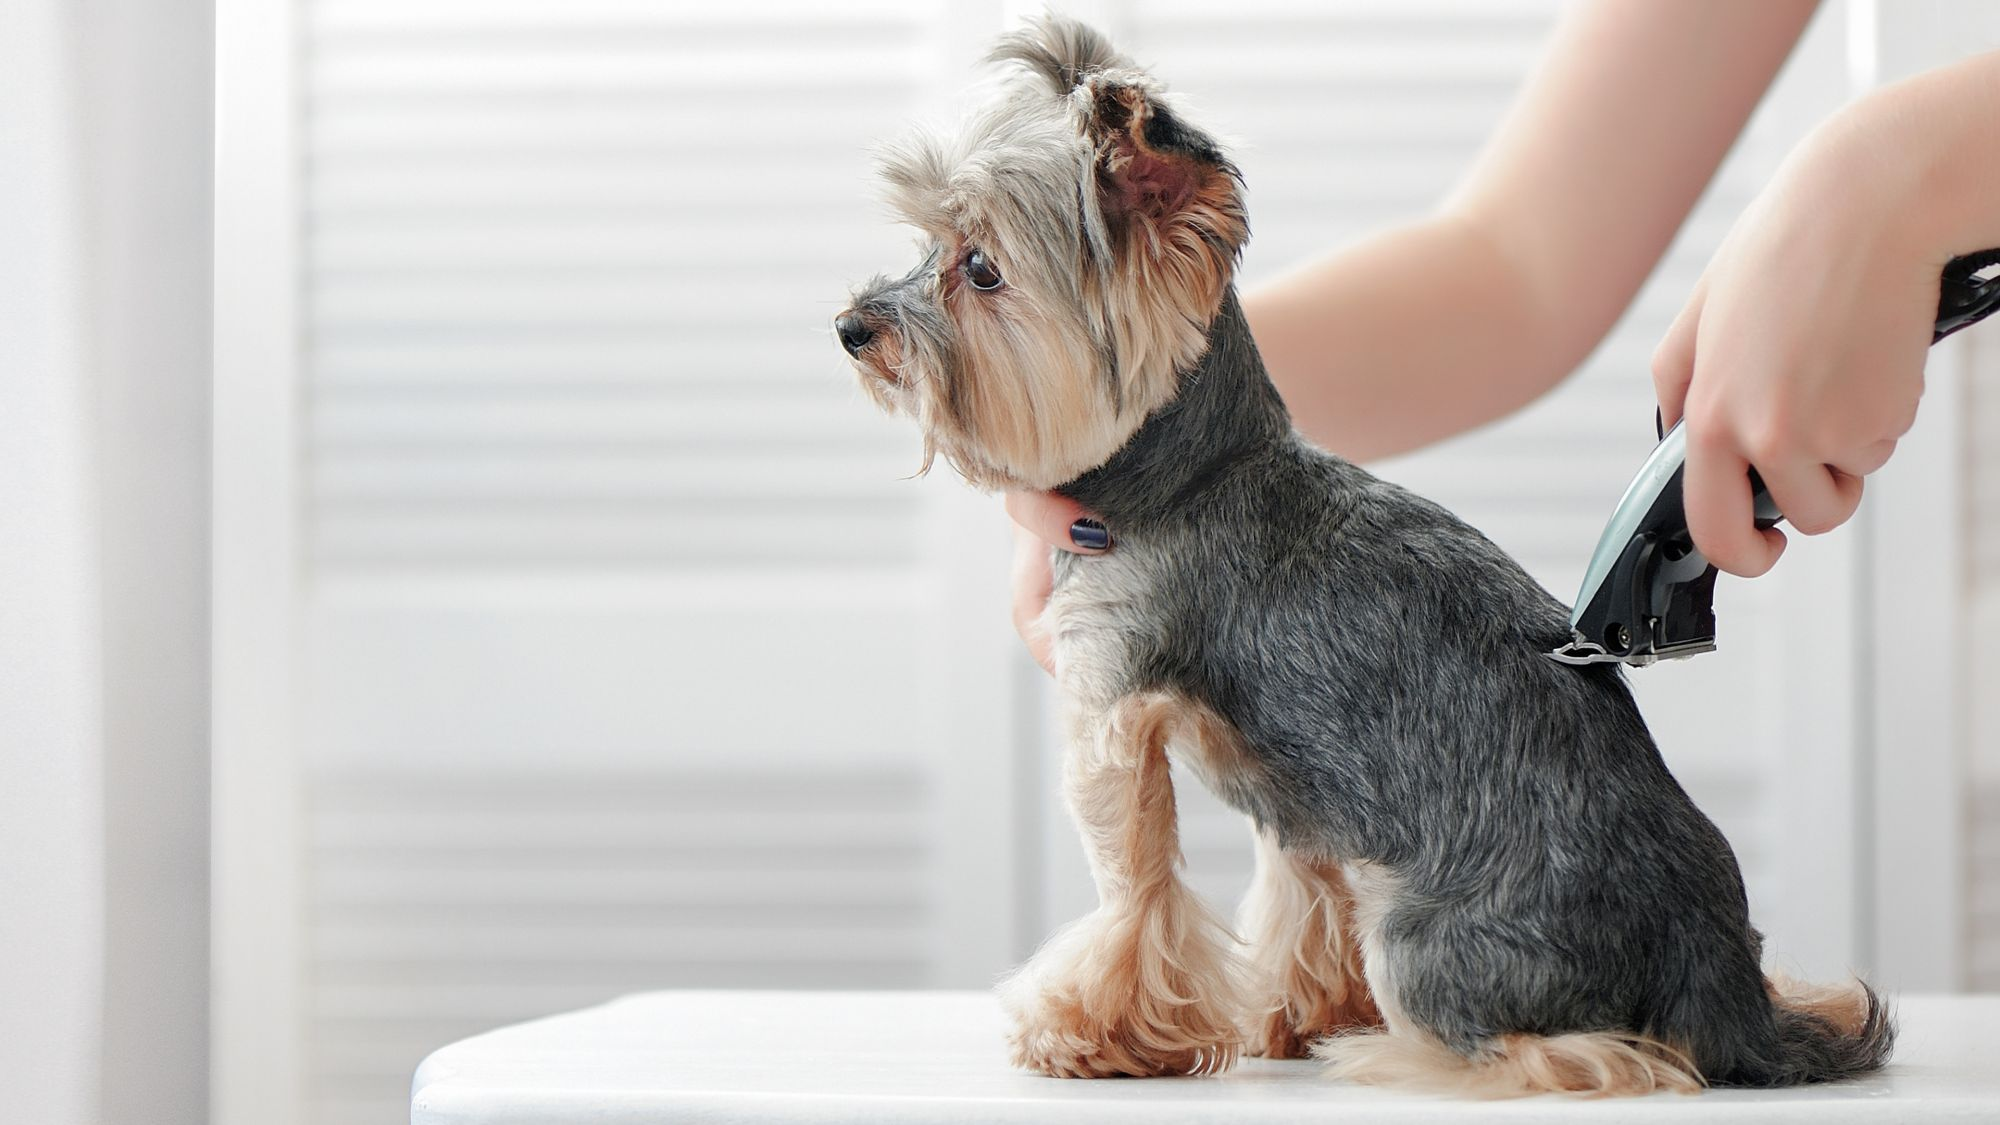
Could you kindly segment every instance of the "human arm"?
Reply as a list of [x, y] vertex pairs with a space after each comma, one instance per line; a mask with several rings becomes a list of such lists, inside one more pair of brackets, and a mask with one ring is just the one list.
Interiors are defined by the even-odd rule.
[[1725, 240], [1655, 356], [1654, 377], [1663, 416], [1670, 422], [1685, 413], [1688, 444], [1684, 491], [1690, 533], [1705, 556], [1725, 570], [1750, 577], [1767, 571], [1785, 547], [1783, 533], [1754, 527], [1746, 472], [1754, 465], [1789, 522], [1804, 534], [1822, 533], [1848, 520], [1860, 502], [1863, 476], [1882, 467], [1914, 420], [1936, 313], [1940, 272], [1951, 257], [2000, 245], [2000, 52], [1992, 52], [1882, 88], [1830, 119], [1797, 148]]
[[1596, 0], [1573, 9], [1558, 25], [1543, 61], [1464, 180], [1433, 215], [1347, 247], [1245, 295], [1245, 309], [1267, 365], [1303, 433], [1336, 452], [1360, 462], [1405, 452], [1496, 419], [1546, 392], [1574, 369], [1603, 338], [1658, 260], [1810, 18], [1812, 0], [1659, 2]]

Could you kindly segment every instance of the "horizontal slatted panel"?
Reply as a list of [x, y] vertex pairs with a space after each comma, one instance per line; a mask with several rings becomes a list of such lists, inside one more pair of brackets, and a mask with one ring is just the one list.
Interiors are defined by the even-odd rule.
[[[867, 404], [827, 328], [852, 283], [906, 255], [908, 236], [883, 219], [859, 122], [902, 122], [940, 67], [938, 4], [761, 2], [718, 8], [640, 0], [307, 0], [303, 43], [305, 547], [316, 598], [309, 621], [311, 728], [308, 1011], [310, 1097], [321, 1125], [404, 1120], [409, 1072], [429, 1049], [497, 1025], [657, 987], [911, 987], [936, 979], [935, 786], [911, 754], [921, 714], [853, 719], [893, 688], [853, 690], [853, 665], [818, 673], [841, 656], [885, 668], [913, 662], [912, 623], [942, 602], [923, 531], [930, 501], [906, 480], [920, 464], [915, 434]], [[783, 711], [758, 711], [787, 682]]]
[[918, 543], [919, 493], [897, 485], [918, 466], [914, 435], [866, 406], [826, 327], [852, 281], [901, 254], [905, 237], [882, 222], [857, 121], [901, 121], [936, 62], [933, 11], [911, 4], [750, 3], [723, 14], [672, 4], [328, 0], [309, 5], [304, 59], [309, 559], [319, 575], [623, 569], [696, 574], [747, 567], [864, 569], [908, 558]]
[[403, 1115], [409, 1075], [426, 1052], [496, 1025], [598, 1002], [635, 989], [685, 987], [913, 987], [925, 982], [932, 948], [924, 780], [913, 772], [881, 770], [823, 774], [563, 774], [469, 777], [462, 774], [358, 773], [323, 775], [307, 806], [309, 840], [315, 860], [309, 885], [310, 1093], [321, 1122], [391, 1121]]

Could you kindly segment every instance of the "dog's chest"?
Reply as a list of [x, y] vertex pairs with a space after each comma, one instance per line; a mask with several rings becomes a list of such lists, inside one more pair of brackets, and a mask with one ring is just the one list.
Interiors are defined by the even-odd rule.
[[1052, 637], [1057, 679], [1064, 690], [1081, 703], [1107, 705], [1143, 686], [1139, 681], [1143, 664], [1177, 644], [1177, 635], [1185, 631], [1187, 607], [1178, 605], [1167, 576], [1163, 553], [1144, 544], [1124, 543], [1107, 555], [1085, 558], [1055, 551], [1055, 585], [1041, 623]]

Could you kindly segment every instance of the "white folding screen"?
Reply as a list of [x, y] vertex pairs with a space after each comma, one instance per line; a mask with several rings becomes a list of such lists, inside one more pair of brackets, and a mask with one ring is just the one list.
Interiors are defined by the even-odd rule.
[[[962, 86], [990, 35], [1038, 6], [911, 0], [697, 6], [634, 0], [222, 0], [218, 152], [217, 1120], [344, 1123], [400, 1119], [407, 1073], [427, 1048], [483, 1027], [650, 986], [979, 986], [1088, 898], [1074, 840], [1057, 809], [1041, 693], [1005, 625], [1005, 537], [998, 515], [948, 476], [914, 482], [915, 441], [864, 403], [826, 330], [848, 284], [910, 263], [910, 242], [873, 201], [867, 149]], [[1559, 10], [1552, 0], [1458, 3], [1074, 4], [1105, 25], [1229, 138], [1249, 181], [1253, 232], [1245, 283], [1434, 204], [1498, 120]], [[1722, 585], [1722, 653], [1634, 676], [1669, 761], [1738, 847], [1772, 949], [1821, 974], [1863, 959], [1858, 548], [1845, 532], [1794, 547], [1780, 581]], [[1616, 497], [1651, 443], [1650, 349], [1724, 230], [1791, 143], [1848, 95], [1850, 30], [1831, 4], [1636, 307], [1575, 380], [1518, 418], [1380, 470], [1450, 505], [1516, 554], [1565, 601]], [[1189, 865], [1205, 891], [1233, 898], [1248, 867], [1243, 826], [1192, 783], [1183, 785]]]

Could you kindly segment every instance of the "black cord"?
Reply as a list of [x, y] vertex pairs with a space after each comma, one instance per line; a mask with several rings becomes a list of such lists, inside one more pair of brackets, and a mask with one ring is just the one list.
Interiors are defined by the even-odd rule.
[[1934, 332], [1933, 343], [2000, 310], [2000, 272], [1982, 281], [1977, 274], [2000, 266], [2000, 247], [1955, 258], [1946, 265], [1941, 282], [1938, 315]]

